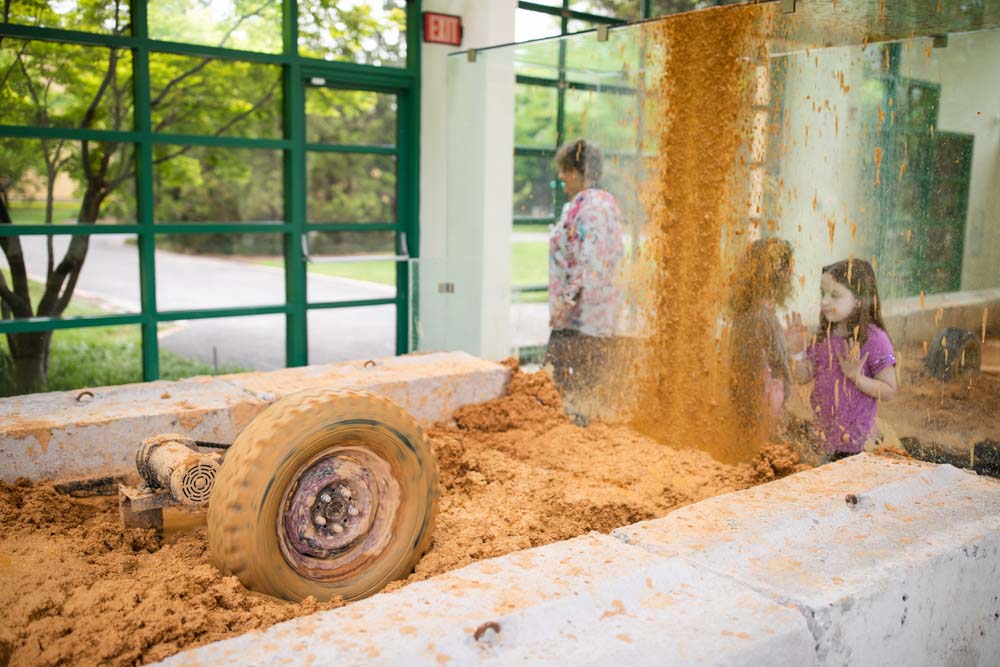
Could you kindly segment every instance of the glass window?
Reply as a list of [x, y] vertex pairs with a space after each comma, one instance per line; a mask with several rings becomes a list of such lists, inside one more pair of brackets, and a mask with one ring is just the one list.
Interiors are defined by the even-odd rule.
[[394, 298], [396, 294], [396, 278], [397, 262], [386, 258], [396, 256], [396, 233], [392, 231], [349, 231], [345, 232], [309, 232], [309, 254], [314, 261], [307, 264], [307, 290], [309, 303], [320, 303], [379, 298]]
[[556, 140], [556, 118], [558, 98], [557, 89], [553, 87], [518, 84], [515, 89], [516, 98], [515, 103], [516, 112], [515, 121], [515, 146], [522, 147], [555, 148]]
[[283, 237], [276, 233], [228, 233], [162, 234], [156, 236], [157, 308], [163, 311], [275, 305], [283, 304], [285, 300], [284, 276], [282, 255]]
[[127, 34], [131, 24], [129, 0], [105, 0], [101, 2], [81, 2], [73, 0], [13, 0], [4, 3], [5, 23], [17, 24], [48, 28], [55, 28], [98, 33]]
[[[134, 146], [130, 144], [58, 139], [27, 139], [0, 137], [0, 200], [6, 200], [7, 213], [14, 224], [43, 224], [64, 225], [78, 222], [108, 224], [136, 222], [134, 183], [135, 178]], [[85, 156], [93, 167], [89, 170], [83, 169], [82, 162]]]
[[307, 202], [307, 221], [311, 223], [350, 222], [394, 222], [396, 218], [396, 157], [389, 155], [377, 155], [310, 152], [307, 158], [308, 189]]
[[284, 220], [282, 153], [276, 150], [172, 145], [161, 145], [154, 148], [154, 188], [155, 220], [159, 223], [204, 222], [213, 223], [244, 222], [280, 222]]
[[285, 317], [277, 314], [187, 320], [161, 323], [159, 329], [159, 360], [161, 377], [165, 379], [178, 379], [199, 375], [215, 375], [262, 370], [273, 370], [285, 367]]
[[635, 20], [642, 17], [642, 5], [641, 0], [571, 0], [570, 5], [570, 10], [629, 20]]
[[148, 33], [151, 38], [162, 40], [269, 53], [279, 53], [282, 49], [282, 0], [148, 0]]
[[346, 61], [366, 64], [403, 67], [406, 63], [406, 0], [395, 0], [298, 0], [299, 41], [299, 55], [327, 60]]
[[309, 364], [322, 364], [356, 360], [371, 360], [396, 355], [396, 305], [380, 305], [360, 307], [316, 309], [308, 311]]
[[[61, 391], [73, 389], [134, 383], [143, 381], [141, 358], [141, 331], [138, 324], [58, 330], [53, 332], [49, 351], [47, 376], [36, 378], [35, 391]], [[10, 357], [9, 336], [0, 336], [0, 377], [0, 397], [28, 393], [27, 387], [19, 386], [14, 373], [24, 373], [24, 369], [17, 369], [18, 359]], [[83, 309], [84, 300], [75, 297]], [[28, 380], [22, 374], [22, 382]]]
[[398, 109], [396, 95], [360, 90], [350, 90], [320, 87], [306, 88], [306, 141], [312, 143], [322, 143], [391, 146], [396, 145], [396, 115]]
[[561, 17], [536, 11], [521, 9], [517, 9], [515, 15], [515, 41], [520, 42], [556, 36], [561, 34]]
[[[51, 237], [33, 235], [16, 237], [16, 242], [23, 254], [24, 266], [12, 269], [6, 252], [0, 252], [0, 271], [7, 286], [18, 296], [27, 299], [31, 306], [30, 315], [12, 311], [12, 319], [21, 319], [28, 316], [71, 317], [140, 312], [139, 267], [136, 237], [132, 235], [105, 234], [83, 235], [56, 234]], [[80, 266], [78, 271], [71, 270], [67, 277], [75, 280], [71, 299], [61, 308], [39, 310], [39, 304], [50, 282], [45, 279], [50, 258], [56, 267], [66, 260], [70, 263], [77, 259]]]
[[83, 46], [44, 41], [3, 38], [0, 42], [0, 124], [47, 127], [70, 127], [107, 130], [129, 130], [133, 129], [132, 110], [132, 74], [131, 51], [127, 49]]
[[189, 134], [237, 136], [252, 138], [280, 138], [282, 134], [281, 119], [282, 104], [281, 69], [277, 66], [255, 63], [159, 53], [151, 53], [150, 58], [151, 115], [153, 131]]
[[516, 155], [514, 159], [514, 218], [551, 218], [554, 214], [556, 178], [556, 168], [551, 157], [541, 157]]

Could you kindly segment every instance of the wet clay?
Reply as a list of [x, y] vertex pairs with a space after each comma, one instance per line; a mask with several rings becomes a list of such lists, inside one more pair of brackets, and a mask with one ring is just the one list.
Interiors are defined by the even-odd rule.
[[[222, 575], [210, 562], [204, 525], [198, 515], [167, 514], [163, 537], [151, 531], [120, 529], [115, 498], [70, 498], [56, 493], [50, 485], [0, 485], [0, 657], [9, 655], [9, 665], [127, 665], [157, 661], [180, 651], [343, 603], [318, 604], [312, 599], [293, 605], [246, 591], [235, 577]], [[551, 379], [543, 373], [525, 374], [515, 368], [506, 397], [459, 410], [452, 421], [429, 430], [439, 461], [441, 485], [440, 511], [433, 546], [407, 581], [391, 585], [393, 589], [486, 558], [662, 515], [683, 504], [766, 481], [795, 470], [797, 457], [787, 445], [774, 445], [749, 463], [733, 466], [717, 462], [705, 452], [666, 447], [632, 429], [596, 423], [585, 429], [568, 422]]]

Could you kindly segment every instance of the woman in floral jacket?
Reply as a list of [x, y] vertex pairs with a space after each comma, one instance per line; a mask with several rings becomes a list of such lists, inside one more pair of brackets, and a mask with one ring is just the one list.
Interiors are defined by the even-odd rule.
[[548, 286], [551, 331], [546, 360], [553, 365], [555, 381], [562, 390], [580, 391], [590, 388], [607, 356], [623, 301], [620, 279], [623, 251], [621, 214], [613, 195], [597, 186], [602, 174], [602, 157], [599, 148], [581, 138], [560, 147], [555, 159], [567, 199], [560, 219], [551, 229]]

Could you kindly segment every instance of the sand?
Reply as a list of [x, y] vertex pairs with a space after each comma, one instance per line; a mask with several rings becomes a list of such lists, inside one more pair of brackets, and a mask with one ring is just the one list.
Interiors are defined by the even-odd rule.
[[[168, 512], [164, 534], [119, 528], [115, 498], [71, 498], [56, 493], [50, 485], [23, 483], [0, 486], [0, 665], [129, 665], [157, 661], [182, 650], [260, 628], [342, 602], [290, 604], [246, 591], [235, 577], [222, 575], [209, 560], [203, 516]], [[681, 505], [765, 481], [795, 470], [797, 457], [789, 446], [771, 446], [751, 462], [735, 466], [719, 463], [703, 452], [666, 447], [632, 429], [596, 423], [583, 429], [568, 422], [549, 376], [514, 372], [507, 397], [461, 409], [450, 423], [438, 425], [429, 432], [439, 459], [442, 493], [434, 545], [407, 581], [393, 584], [392, 589], [486, 558], [659, 516]]]

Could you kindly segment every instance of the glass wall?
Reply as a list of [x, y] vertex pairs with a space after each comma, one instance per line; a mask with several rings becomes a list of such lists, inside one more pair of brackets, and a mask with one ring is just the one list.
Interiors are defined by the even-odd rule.
[[[1000, 66], [1000, 3], [987, 0], [943, 7], [916, 2], [889, 9], [879, 2], [829, 4], [799, 0], [794, 13], [782, 15], [778, 3], [720, 8], [598, 31], [452, 56], [448, 82], [492, 109], [511, 110], [474, 123], [463, 106], [450, 138], [468, 164], [503, 162], [506, 150], [513, 154], [510, 208], [516, 227], [508, 249], [513, 271], [485, 294], [507, 301], [511, 324], [503, 336], [508, 350], [556, 351], [554, 374], [562, 376], [566, 407], [581, 418], [627, 418], [665, 439], [716, 440], [705, 448], [724, 458], [742, 458], [766, 440], [810, 432], [822, 441], [817, 457], [879, 443], [969, 464], [980, 449], [1000, 443], [1000, 361], [999, 328], [1000, 190], [1000, 103], [993, 80]], [[507, 247], [475, 248], [469, 213], [501, 199], [495, 192], [449, 188], [449, 280], [460, 286]], [[558, 178], [555, 148], [580, 137], [601, 156], [600, 176], [583, 184], [615, 205], [581, 204], [599, 223], [575, 221], [570, 180]], [[837, 421], [815, 416], [867, 392], [876, 396], [877, 425], [831, 444]], [[879, 314], [845, 329], [829, 308], [831, 279], [845, 283], [856, 300]], [[878, 318], [896, 361], [882, 348], [868, 349], [867, 327]], [[844, 359], [830, 351], [825, 367], [814, 351], [841, 339]], [[481, 317], [493, 304], [474, 312], [455, 306], [452, 321]], [[859, 364], [873, 377], [883, 384], [853, 383]], [[582, 337], [608, 339], [594, 349], [575, 345]], [[799, 316], [805, 328], [801, 355], [794, 334]], [[493, 88], [476, 85], [473, 70], [491, 79]], [[476, 133], [502, 138], [485, 143], [468, 140]], [[552, 325], [573, 335], [550, 339]], [[683, 428], [681, 414], [700, 416]], [[448, 164], [451, 185], [462, 177]], [[837, 384], [822, 385], [840, 369]]]
[[[312, 356], [324, 362], [355, 358], [357, 351], [340, 338], [309, 339], [313, 320], [333, 316], [337, 308], [379, 324], [390, 351], [408, 352], [408, 249], [416, 247], [417, 118], [418, 50], [419, 2], [286, 0], [201, 2], [196, 0], [32, 2], [5, 2], [0, 30], [0, 155], [0, 395], [118, 382], [306, 364]], [[122, 359], [121, 369], [109, 374], [87, 359]], [[76, 354], [83, 362], [71, 373], [60, 360]]]

